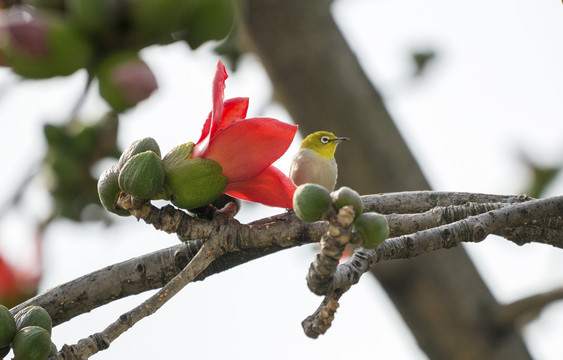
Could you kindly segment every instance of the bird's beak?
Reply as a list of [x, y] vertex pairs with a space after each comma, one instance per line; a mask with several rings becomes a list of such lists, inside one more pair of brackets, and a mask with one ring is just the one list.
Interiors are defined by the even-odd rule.
[[350, 140], [349, 138], [345, 137], [338, 137], [330, 141], [335, 142], [340, 142]]

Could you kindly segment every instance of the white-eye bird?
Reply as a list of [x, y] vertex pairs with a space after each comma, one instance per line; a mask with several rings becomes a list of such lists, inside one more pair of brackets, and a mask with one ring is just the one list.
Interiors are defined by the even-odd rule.
[[317, 131], [307, 136], [302, 142], [299, 150], [293, 158], [290, 168], [289, 175], [297, 186], [307, 183], [314, 183], [322, 186], [330, 191], [334, 190], [337, 179], [337, 165], [334, 156], [337, 145], [341, 142], [349, 139], [346, 137], [336, 137], [333, 133], [326, 131]]

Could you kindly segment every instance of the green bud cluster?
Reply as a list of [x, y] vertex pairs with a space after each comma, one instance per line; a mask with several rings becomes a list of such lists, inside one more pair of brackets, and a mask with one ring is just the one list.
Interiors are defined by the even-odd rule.
[[363, 212], [363, 203], [360, 195], [355, 191], [348, 187], [343, 187], [331, 193], [325, 188], [316, 184], [309, 183], [298, 186], [294, 194], [293, 203], [294, 210], [297, 216], [302, 220], [306, 222], [311, 222], [327, 220], [333, 210], [337, 212], [342, 208], [349, 205], [353, 208], [355, 215], [352, 225], [355, 239], [365, 248], [370, 249], [374, 249], [389, 237], [389, 228], [386, 216], [373, 212]]
[[184, 41], [194, 49], [206, 42], [225, 38], [231, 30], [234, 19], [234, 0], [134, 0], [126, 1], [104, 0], [28, 0], [14, 1], [8, 0], [0, 11], [0, 17], [4, 20], [0, 26], [0, 66], [9, 66], [17, 74], [30, 79], [43, 79], [58, 76], [67, 76], [83, 68], [89, 72], [91, 78], [98, 78], [100, 94], [116, 112], [125, 111], [151, 95], [159, 87], [151, 70], [139, 57], [139, 51], [147, 46], [168, 44], [177, 41]]
[[52, 323], [50, 315], [42, 308], [38, 306], [29, 306], [21, 310], [14, 316], [10, 312], [5, 306], [0, 305], [0, 346], [0, 358], [5, 357], [12, 348], [16, 359], [37, 360], [44, 360], [51, 356], [55, 355], [57, 351], [55, 344], [51, 341]]
[[123, 153], [117, 163], [105, 170], [98, 180], [98, 193], [102, 204], [106, 210], [121, 216], [129, 216], [129, 212], [119, 207], [117, 203], [121, 193], [127, 193], [140, 200], [153, 200], [162, 199], [169, 200], [178, 207], [190, 210], [202, 207], [212, 203], [219, 198], [226, 186], [228, 180], [222, 173], [222, 168], [217, 162], [207, 159], [190, 157], [194, 144], [189, 142], [173, 148], [162, 160], [159, 146], [153, 138], [148, 137], [132, 143]]
[[122, 191], [125, 192], [140, 200], [161, 198], [164, 193], [164, 170], [161, 158], [161, 154], [159, 146], [153, 138], [147, 137], [134, 142], [124, 151], [119, 159], [118, 163], [110, 167], [103, 172], [98, 181], [98, 192], [101, 203], [106, 210], [121, 216], [129, 216], [129, 212], [117, 206], [117, 201]]

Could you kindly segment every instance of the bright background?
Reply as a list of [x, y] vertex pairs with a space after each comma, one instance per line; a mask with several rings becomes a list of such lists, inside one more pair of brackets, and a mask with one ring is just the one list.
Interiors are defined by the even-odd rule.
[[[380, 1], [337, 0], [332, 11], [369, 77], [381, 92], [392, 115], [434, 189], [506, 194], [522, 193], [532, 176], [521, 160], [521, 153], [546, 166], [563, 165], [563, 5], [555, 0], [444, 1]], [[343, 297], [332, 328], [317, 340], [307, 339], [299, 323], [316, 309], [322, 300], [308, 291], [304, 278], [316, 248], [308, 246], [272, 255], [188, 286], [153, 316], [140, 322], [93, 359], [138, 358], [258, 359], [333, 358], [359, 356], [376, 353], [382, 358], [407, 359], [426, 359], [376, 281], [367, 275]], [[155, 95], [121, 118], [119, 140], [122, 147], [146, 135], [156, 138], [164, 154], [177, 144], [197, 140], [211, 105], [211, 84], [217, 59], [210, 43], [194, 52], [180, 44], [146, 49], [142, 54], [155, 73], [161, 87]], [[18, 82], [5, 68], [0, 71], [0, 142], [6, 151], [0, 157], [2, 169], [0, 203], [4, 205], [31, 167], [41, 161], [45, 148], [41, 125], [46, 122], [61, 123], [66, 120], [85, 82], [85, 74], [80, 72], [70, 77], [39, 82]], [[113, 263], [178, 243], [176, 238], [130, 218], [119, 218], [109, 229], [100, 222], [80, 224], [59, 220], [48, 228], [45, 238], [43, 290]], [[492, 237], [481, 243], [466, 246], [491, 289], [500, 302], [507, 302], [563, 285], [563, 250], [535, 244], [520, 247]], [[27, 252], [33, 236], [33, 224], [47, 216], [51, 205], [42, 177], [37, 177], [26, 193], [22, 204], [0, 219], [0, 250], [13, 260]], [[265, 115], [289, 122], [293, 121], [281, 106], [271, 103], [272, 87], [257, 58], [247, 54], [236, 72], [227, 80], [226, 97], [250, 96], [249, 116]], [[563, 302], [554, 303], [522, 331], [535, 359], [560, 359], [563, 352]], [[128, 298], [76, 318], [53, 329], [53, 339], [58, 346], [69, 344], [100, 330], [147, 297], [148, 293]], [[423, 77], [414, 77], [413, 51], [435, 50], [436, 56]], [[260, 206], [248, 206], [237, 216], [242, 223], [284, 211]], [[105, 109], [93, 90], [81, 114], [92, 119]], [[277, 165], [287, 173], [290, 158], [302, 138], [298, 138]], [[561, 176], [549, 190], [549, 194], [563, 194], [563, 180]], [[26, 267], [26, 261], [19, 259], [19, 266]], [[95, 170], [100, 174], [108, 163]]]

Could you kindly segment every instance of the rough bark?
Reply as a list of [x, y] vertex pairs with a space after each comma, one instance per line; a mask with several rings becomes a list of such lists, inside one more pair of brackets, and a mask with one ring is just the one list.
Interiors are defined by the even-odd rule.
[[[361, 193], [384, 192], [427, 189], [429, 187], [412, 155], [401, 137], [384, 105], [382, 97], [368, 80], [335, 23], [330, 12], [330, 0], [248, 0], [241, 2], [241, 26], [252, 43], [253, 50], [258, 54], [274, 85], [277, 97], [288, 110], [304, 134], [318, 130], [329, 130], [353, 140], [338, 148], [339, 184], [351, 186]], [[480, 277], [464, 250], [460, 247], [447, 251], [440, 251], [406, 261], [398, 261], [376, 267], [375, 273], [422, 348], [431, 359], [530, 359], [529, 355], [517, 330], [510, 329], [500, 332], [491, 327], [487, 319], [487, 311], [498, 305]]]

